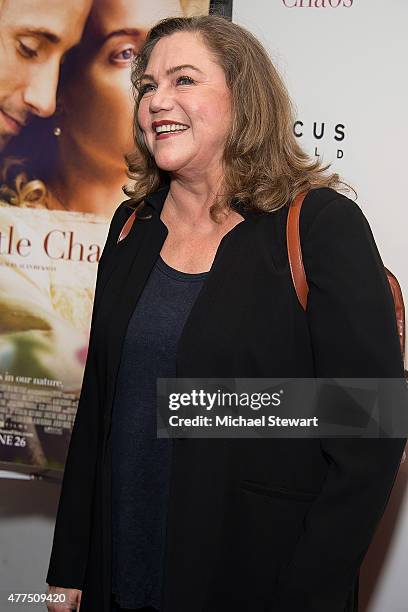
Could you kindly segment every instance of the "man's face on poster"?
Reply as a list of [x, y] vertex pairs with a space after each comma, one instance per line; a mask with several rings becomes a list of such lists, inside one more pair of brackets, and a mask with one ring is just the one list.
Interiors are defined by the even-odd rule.
[[61, 60], [66, 52], [80, 40], [85, 21], [91, 7], [91, 0], [0, 0], [0, 152], [10, 139], [19, 132], [32, 116], [47, 117], [54, 113], [56, 104], [56, 94]]

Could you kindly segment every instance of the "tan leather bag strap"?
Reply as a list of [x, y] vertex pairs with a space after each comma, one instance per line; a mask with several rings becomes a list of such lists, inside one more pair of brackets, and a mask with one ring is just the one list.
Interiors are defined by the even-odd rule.
[[117, 242], [118, 243], [126, 237], [130, 231], [131, 228], [136, 217], [136, 211], [133, 211], [123, 226], [119, 236]]
[[[307, 192], [303, 192], [297, 196], [289, 208], [287, 222], [287, 247], [289, 263], [293, 282], [299, 301], [304, 309], [306, 309], [308, 293], [309, 289], [304, 268], [302, 257], [299, 226], [301, 207]], [[392, 293], [396, 315], [396, 319], [402, 355], [405, 360], [405, 310], [403, 297], [400, 285], [396, 277], [385, 267], [385, 270]]]
[[389, 269], [385, 268], [386, 275], [390, 286], [394, 302], [394, 305], [396, 314], [397, 326], [403, 358], [405, 361], [405, 309], [403, 296], [401, 288], [397, 279], [393, 273]]
[[307, 299], [309, 289], [304, 268], [302, 256], [299, 225], [300, 225], [300, 215], [301, 207], [308, 192], [301, 192], [294, 200], [291, 204], [288, 212], [286, 233], [288, 257], [291, 274], [295, 290], [300, 303], [306, 311]]

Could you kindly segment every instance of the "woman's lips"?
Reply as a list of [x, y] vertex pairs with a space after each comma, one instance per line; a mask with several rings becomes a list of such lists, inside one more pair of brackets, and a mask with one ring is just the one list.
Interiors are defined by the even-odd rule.
[[3, 118], [3, 123], [5, 123], [8, 132], [14, 135], [17, 135], [20, 131], [22, 127], [23, 127], [21, 123], [20, 123], [1, 109], [0, 108], [0, 113], [2, 120]]

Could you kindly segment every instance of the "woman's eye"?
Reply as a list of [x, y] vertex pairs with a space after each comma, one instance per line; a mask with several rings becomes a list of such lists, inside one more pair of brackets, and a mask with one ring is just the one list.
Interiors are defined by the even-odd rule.
[[178, 84], [180, 80], [187, 80], [187, 83], [192, 84], [190, 83], [194, 83], [194, 81], [191, 77], [184, 75], [177, 78], [177, 82]]
[[136, 53], [136, 51], [134, 47], [127, 47], [110, 55], [110, 61], [114, 63], [125, 63], [130, 61], [135, 57]]
[[154, 86], [151, 84], [146, 84], [141, 86], [139, 92], [140, 90], [140, 95], [142, 96], [149, 91], [151, 91], [147, 88]]
[[38, 56], [37, 50], [30, 47], [26, 44], [24, 44], [20, 39], [18, 42], [18, 52], [25, 58], [26, 58], [30, 59]]
[[[194, 80], [190, 77], [185, 75], [181, 76], [179, 76], [176, 81], [176, 84], [194, 84]], [[139, 92], [140, 90], [140, 96], [142, 96], [152, 90], [148, 89], [155, 86], [152, 84], [146, 84], [142, 86], [141, 86]]]

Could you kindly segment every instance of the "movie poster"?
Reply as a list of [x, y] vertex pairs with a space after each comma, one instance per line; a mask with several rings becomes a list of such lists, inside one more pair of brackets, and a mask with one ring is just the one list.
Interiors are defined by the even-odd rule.
[[63, 469], [80, 392], [87, 352], [97, 266], [113, 212], [125, 198], [122, 187], [128, 183], [124, 155], [133, 150], [132, 125], [133, 102], [130, 86], [131, 62], [151, 26], [163, 17], [202, 14], [212, 11], [231, 17], [231, 2], [210, 2], [206, 0], [90, 0], [41, 0], [5, 0], [0, 7], [0, 460], [3, 468], [40, 473]]

